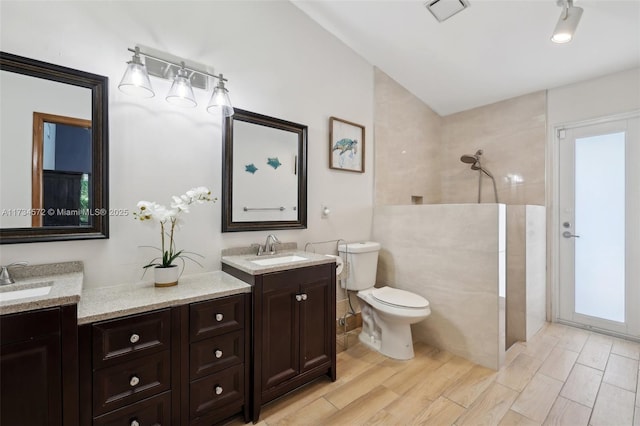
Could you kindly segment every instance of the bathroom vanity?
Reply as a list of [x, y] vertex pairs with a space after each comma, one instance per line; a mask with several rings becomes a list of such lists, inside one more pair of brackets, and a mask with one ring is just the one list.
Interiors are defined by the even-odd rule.
[[250, 312], [250, 286], [220, 271], [182, 277], [177, 287], [156, 289], [152, 283], [84, 290], [79, 308], [80, 424], [107, 425], [123, 424], [132, 425], [160, 424], [167, 425], [212, 425], [240, 413], [249, 422]]
[[97, 425], [213, 425], [240, 414], [246, 422], [258, 420], [262, 405], [321, 376], [336, 380], [335, 313], [335, 258], [298, 251], [266, 256], [244, 255], [223, 257], [223, 270], [181, 277], [179, 286], [158, 289], [150, 282], [108, 287], [82, 289], [82, 263], [53, 264], [57, 272], [20, 279], [18, 283], [0, 288], [0, 362], [2, 370], [2, 424]]
[[[16, 284], [3, 285], [0, 289], [0, 397], [1, 405], [0, 424], [5, 425], [73, 425], [78, 424], [77, 402], [78, 398], [77, 353], [77, 307], [82, 287], [82, 263], [70, 262], [51, 267], [38, 265], [15, 270]], [[37, 297], [24, 297], [37, 293]]]
[[305, 252], [294, 252], [271, 256], [255, 256], [239, 255], [222, 257], [222, 270], [253, 286], [253, 297], [252, 400], [252, 420], [257, 423], [262, 405], [323, 375], [327, 375], [332, 381], [336, 380], [335, 301], [336, 269], [335, 259], [326, 256]]

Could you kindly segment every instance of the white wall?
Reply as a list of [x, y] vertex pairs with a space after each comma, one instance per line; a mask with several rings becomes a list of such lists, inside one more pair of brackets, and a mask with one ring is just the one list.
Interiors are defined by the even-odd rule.
[[599, 118], [640, 109], [640, 67], [625, 71], [611, 74], [603, 77], [548, 90], [547, 99], [547, 112], [549, 127], [552, 128], [558, 124]]
[[[196, 109], [179, 110], [163, 101], [171, 83], [152, 78], [156, 96], [151, 99], [131, 98], [116, 88], [130, 58], [126, 48], [141, 44], [212, 66], [228, 78], [231, 100], [237, 107], [309, 126], [308, 174], [308, 230], [275, 232], [282, 241], [296, 241], [302, 247], [305, 242], [338, 238], [349, 240], [368, 239], [371, 231], [373, 188], [373, 67], [312, 21], [288, 1], [128, 2], [87, 1], [63, 2], [4, 1], [0, 3], [0, 47], [4, 51], [103, 75], [109, 76], [110, 165], [110, 207], [133, 209], [141, 198], [168, 204], [171, 195], [182, 193], [193, 186], [206, 185], [219, 197], [221, 190], [221, 120], [204, 111], [209, 95], [195, 88], [199, 104]], [[7, 245], [0, 246], [0, 264], [24, 259], [34, 264], [81, 259], [85, 264], [85, 286], [91, 287], [132, 282], [140, 278], [142, 265], [153, 256], [151, 252], [138, 246], [159, 244], [159, 229], [145, 227], [130, 216], [110, 218], [110, 240]], [[179, 247], [205, 255], [204, 270], [218, 270], [220, 249], [264, 241], [268, 232], [220, 233], [221, 210], [218, 204], [195, 206], [177, 236]], [[362, 124], [367, 128], [366, 174], [341, 172], [328, 169], [328, 119], [332, 115]], [[321, 205], [329, 206], [332, 213], [328, 219], [321, 219]], [[196, 266], [188, 266], [188, 272], [202, 271]]]

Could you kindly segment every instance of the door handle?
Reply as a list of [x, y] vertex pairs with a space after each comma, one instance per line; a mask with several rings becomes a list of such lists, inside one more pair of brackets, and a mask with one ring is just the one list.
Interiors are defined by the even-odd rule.
[[577, 238], [581, 237], [579, 235], [571, 234], [571, 232], [569, 231], [564, 231], [562, 234], [563, 237], [566, 238]]

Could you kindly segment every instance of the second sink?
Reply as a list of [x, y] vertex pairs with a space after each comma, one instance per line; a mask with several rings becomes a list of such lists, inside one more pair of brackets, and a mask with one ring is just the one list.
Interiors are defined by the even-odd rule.
[[294, 255], [285, 255], [276, 257], [264, 258], [266, 259], [249, 260], [253, 263], [262, 266], [267, 266], [278, 265], [282, 264], [299, 262], [309, 260], [307, 258], [293, 254]]

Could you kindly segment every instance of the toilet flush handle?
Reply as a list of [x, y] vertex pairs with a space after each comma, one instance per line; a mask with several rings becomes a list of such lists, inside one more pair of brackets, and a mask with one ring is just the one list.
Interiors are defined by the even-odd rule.
[[578, 238], [581, 236], [573, 234], [569, 231], [564, 231], [562, 234], [563, 237], [566, 238]]

